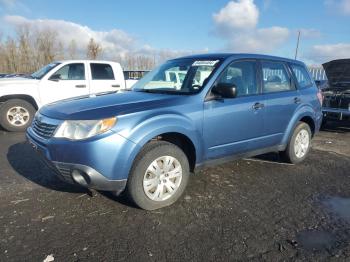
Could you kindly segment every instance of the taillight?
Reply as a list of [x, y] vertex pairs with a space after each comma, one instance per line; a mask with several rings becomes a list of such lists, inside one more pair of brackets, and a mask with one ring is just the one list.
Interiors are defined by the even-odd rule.
[[317, 97], [322, 107], [323, 101], [323, 95], [320, 89], [319, 89], [317, 93]]

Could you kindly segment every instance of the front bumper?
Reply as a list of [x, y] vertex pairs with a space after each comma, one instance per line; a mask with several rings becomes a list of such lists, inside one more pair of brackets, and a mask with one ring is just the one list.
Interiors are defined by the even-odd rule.
[[346, 109], [336, 108], [330, 108], [324, 107], [322, 108], [323, 116], [324, 118], [331, 119], [342, 120], [346, 119], [350, 119], [350, 110]]
[[60, 179], [71, 184], [77, 184], [81, 186], [86, 188], [90, 188], [103, 191], [114, 191], [118, 195], [123, 192], [126, 186], [127, 181], [126, 179], [120, 180], [109, 180], [101, 174], [92, 168], [88, 166], [76, 164], [63, 163], [57, 162], [51, 162], [44, 158], [45, 163], [57, 174]]
[[131, 158], [137, 150], [137, 145], [117, 134], [112, 132], [106, 133], [93, 138], [81, 141], [74, 141], [52, 138], [48, 139], [44, 139], [39, 136], [29, 127], [26, 136], [28, 141], [48, 166], [62, 179], [70, 183], [78, 184], [84, 187], [107, 191], [113, 191], [118, 193], [122, 192], [125, 188], [132, 161]]

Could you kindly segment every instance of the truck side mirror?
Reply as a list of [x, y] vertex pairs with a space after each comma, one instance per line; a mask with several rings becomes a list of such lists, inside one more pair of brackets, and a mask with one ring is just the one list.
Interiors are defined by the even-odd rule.
[[212, 93], [219, 95], [223, 98], [235, 98], [237, 95], [237, 88], [235, 84], [229, 83], [217, 83], [214, 87], [213, 86]]
[[49, 79], [50, 81], [54, 81], [57, 82], [61, 79], [61, 75], [59, 74], [56, 74], [52, 75]]

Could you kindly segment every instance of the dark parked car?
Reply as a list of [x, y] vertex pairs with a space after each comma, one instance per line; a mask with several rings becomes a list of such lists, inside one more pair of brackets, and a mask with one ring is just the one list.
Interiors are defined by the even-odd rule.
[[0, 74], [0, 78], [4, 78], [7, 74], [1, 73]]
[[[82, 97], [46, 105], [37, 113], [31, 126], [27, 130], [27, 137], [33, 148], [48, 160], [52, 168], [66, 181], [86, 187], [119, 193], [125, 190], [129, 197], [140, 207], [151, 210], [172, 204], [183, 194], [190, 175], [196, 168], [205, 165], [270, 152], [281, 152], [287, 161], [298, 164], [305, 159], [309, 152], [312, 138], [318, 131], [321, 123], [322, 115], [321, 106], [322, 96], [303, 63], [293, 60], [268, 56], [241, 54], [206, 54], [175, 59], [167, 62], [146, 75], [134, 85], [131, 91], [91, 97]], [[184, 79], [179, 87], [177, 80], [168, 78], [170, 72], [174, 72], [184, 74]]]
[[7, 74], [2, 77], [5, 78], [9, 78], [24, 77], [30, 77], [30, 74], [20, 73], [15, 73], [13, 74]]
[[326, 89], [327, 87], [328, 89], [328, 80], [315, 80], [315, 82], [317, 86], [321, 91]]
[[323, 64], [328, 80], [328, 84], [324, 84], [323, 86], [320, 86], [323, 93], [324, 98], [323, 107], [324, 122], [329, 119], [338, 120], [350, 120], [350, 59], [341, 59], [339, 60], [334, 60], [327, 63]]

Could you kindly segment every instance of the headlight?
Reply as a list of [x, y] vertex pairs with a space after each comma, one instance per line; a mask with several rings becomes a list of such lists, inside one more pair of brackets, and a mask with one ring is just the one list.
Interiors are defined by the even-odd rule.
[[65, 138], [73, 140], [80, 140], [89, 138], [98, 134], [104, 133], [112, 128], [117, 122], [117, 117], [105, 119], [99, 120], [68, 120], [63, 122], [59, 127], [55, 134], [55, 138]]

